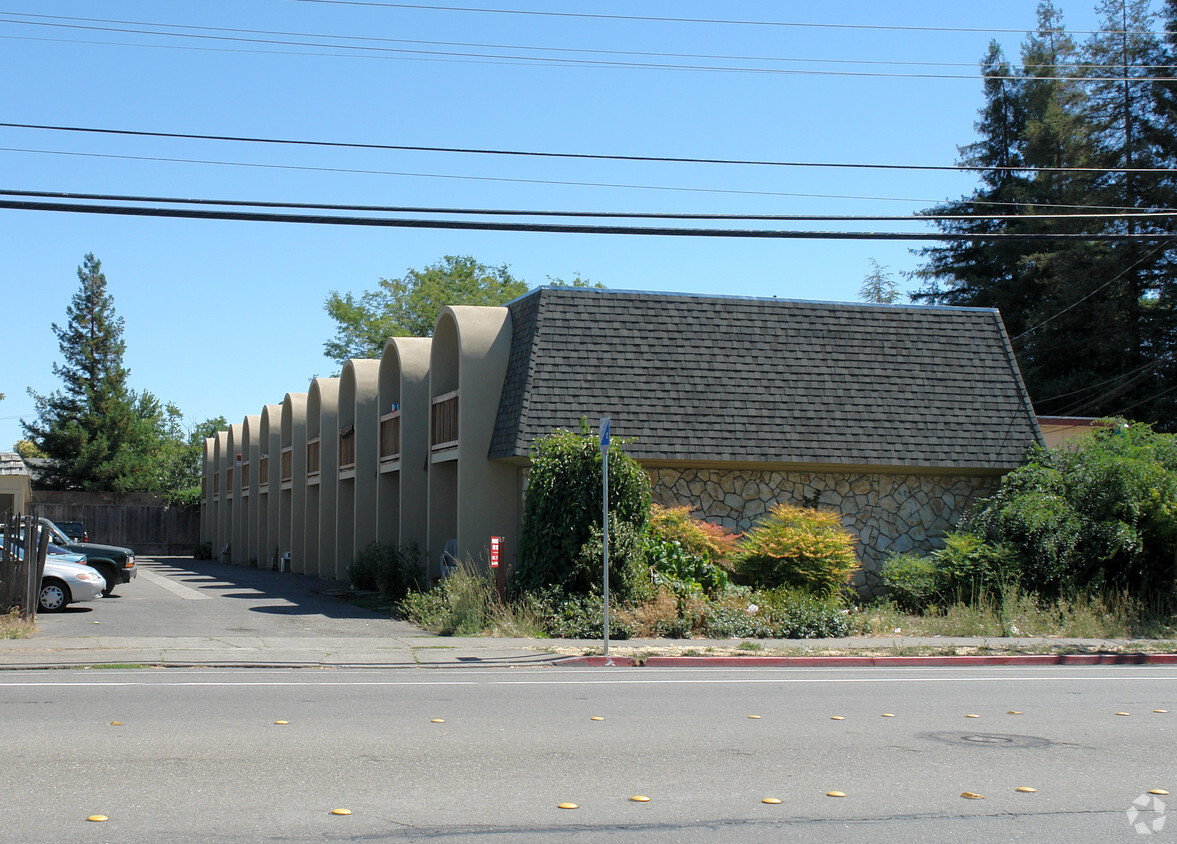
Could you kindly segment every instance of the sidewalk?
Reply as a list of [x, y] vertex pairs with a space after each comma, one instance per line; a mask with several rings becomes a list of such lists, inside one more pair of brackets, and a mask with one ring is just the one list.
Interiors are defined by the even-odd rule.
[[117, 597], [79, 605], [67, 612], [39, 617], [37, 632], [29, 639], [0, 640], [0, 670], [111, 666], [371, 668], [539, 667], [570, 666], [730, 667], [899, 666], [1029, 664], [1177, 664], [1177, 642], [1103, 639], [862, 637], [820, 640], [612, 640], [608, 659], [601, 655], [603, 641], [438, 636], [337, 599], [339, 582], [179, 557], [140, 558], [138, 579], [119, 588]]
[[421, 633], [374, 640], [370, 637], [296, 638], [159, 636], [155, 637], [48, 637], [35, 634], [31, 639], [0, 641], [0, 670], [90, 667], [98, 666], [376, 668], [534, 667], [539, 666], [761, 667], [1100, 664], [1177, 664], [1173, 643], [1091, 639], [859, 638], [828, 640], [745, 640], [748, 650], [739, 649], [737, 640], [612, 640], [609, 658], [601, 656], [602, 641], [445, 637]]

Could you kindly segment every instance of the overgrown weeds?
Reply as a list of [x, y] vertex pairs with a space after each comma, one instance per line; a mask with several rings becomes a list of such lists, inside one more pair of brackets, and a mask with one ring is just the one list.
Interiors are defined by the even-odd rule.
[[13, 609], [8, 612], [0, 615], [0, 639], [27, 639], [35, 632], [35, 623], [21, 616], [19, 609]]

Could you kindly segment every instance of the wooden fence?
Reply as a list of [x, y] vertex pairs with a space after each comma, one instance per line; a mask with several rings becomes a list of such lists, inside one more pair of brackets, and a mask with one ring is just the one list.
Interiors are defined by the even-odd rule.
[[[24, 516], [12, 518], [3, 523], [3, 534], [0, 538], [0, 612], [7, 612], [14, 608], [18, 609], [23, 617], [30, 620], [35, 618], [49, 540], [48, 532], [40, 530], [35, 517]], [[32, 537], [28, 547], [34, 548], [33, 553], [25, 553], [21, 548], [23, 537]]]
[[200, 516], [198, 511], [167, 506], [163, 501], [151, 495], [102, 493], [34, 491], [30, 508], [33, 515], [55, 521], [81, 521], [91, 542], [132, 548], [137, 555], [187, 555], [192, 553], [200, 541]]

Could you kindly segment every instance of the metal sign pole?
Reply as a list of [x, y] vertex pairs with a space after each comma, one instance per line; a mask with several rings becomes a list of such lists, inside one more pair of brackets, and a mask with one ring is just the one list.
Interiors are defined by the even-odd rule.
[[602, 455], [603, 507], [603, 627], [603, 654], [608, 657], [609, 651], [609, 533], [608, 510], [608, 453], [610, 437], [610, 421], [608, 417], [602, 417], [600, 421], [600, 447]]

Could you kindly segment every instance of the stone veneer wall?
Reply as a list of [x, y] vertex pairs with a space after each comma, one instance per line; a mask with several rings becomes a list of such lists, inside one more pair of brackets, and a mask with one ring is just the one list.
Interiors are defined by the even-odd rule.
[[659, 468], [650, 470], [654, 502], [666, 506], [689, 505], [694, 516], [739, 532], [747, 531], [775, 503], [811, 504], [840, 511], [844, 525], [858, 536], [857, 553], [863, 566], [851, 583], [864, 598], [882, 592], [881, 569], [889, 551], [927, 552], [943, 546], [943, 534], [954, 526], [972, 501], [997, 489], [998, 476], [865, 473], [786, 472], [746, 470]]

